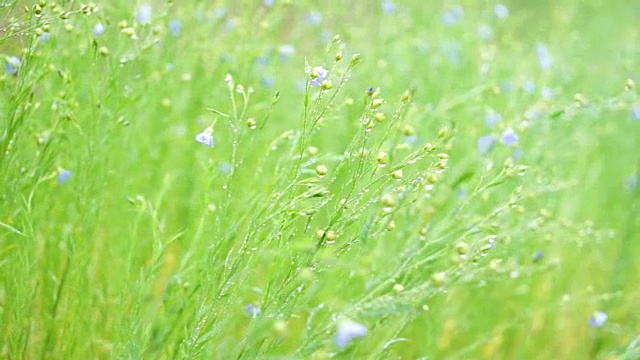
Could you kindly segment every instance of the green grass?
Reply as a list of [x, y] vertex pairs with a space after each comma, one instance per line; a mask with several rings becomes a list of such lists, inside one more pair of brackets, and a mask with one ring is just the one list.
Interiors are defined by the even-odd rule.
[[[578, 359], [637, 359], [640, 355], [639, 233], [640, 229], [640, 120], [640, 104], [634, 82], [639, 80], [640, 48], [636, 6], [624, 1], [508, 1], [509, 17], [498, 19], [492, 2], [395, 1], [395, 12], [385, 13], [379, 1], [283, 1], [269, 8], [261, 1], [153, 2], [149, 24], [136, 19], [137, 4], [125, 1], [96, 2], [97, 8], [72, 1], [49, 2], [7, 1], [0, 9], [0, 62], [12, 65], [0, 74], [0, 357], [9, 359], [182, 358]], [[369, 332], [342, 348], [336, 345], [337, 330], [346, 319], [365, 325]], [[329, 70], [328, 83], [312, 87], [310, 69], [318, 65]], [[215, 147], [197, 143], [194, 136], [212, 125]], [[492, 134], [497, 141], [489, 153], [480, 153], [478, 138]], [[449, 26], [442, 17], [461, 4], [464, 15]], [[603, 327], [591, 326], [588, 319], [598, 310], [609, 315]], [[553, 65], [546, 69], [538, 59], [538, 46], [547, 47]], [[499, 139], [509, 127], [518, 135], [517, 145], [506, 145]], [[494, 111], [502, 119], [490, 128], [484, 119]], [[181, 33], [173, 35], [170, 21], [180, 20]], [[92, 32], [98, 22], [106, 26], [102, 36]], [[309, 22], [313, 11], [322, 15], [319, 24]], [[259, 315], [248, 314], [247, 305], [259, 307]]]

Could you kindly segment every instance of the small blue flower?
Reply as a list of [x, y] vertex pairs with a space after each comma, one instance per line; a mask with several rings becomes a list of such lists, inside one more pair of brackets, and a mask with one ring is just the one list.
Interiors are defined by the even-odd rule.
[[264, 0], [263, 2], [266, 7], [272, 7], [274, 5], [275, 1], [273, 0]]
[[21, 60], [17, 57], [14, 56], [10, 57], [6, 60], [6, 70], [9, 74], [13, 75], [17, 74], [22, 64]]
[[531, 94], [535, 93], [536, 89], [535, 81], [529, 80], [523, 84], [523, 87], [524, 91], [530, 94]]
[[488, 128], [492, 128], [500, 122], [502, 121], [502, 115], [498, 113], [494, 110], [490, 109], [485, 112], [485, 124]]
[[278, 50], [281, 60], [285, 61], [295, 54], [296, 50], [295, 46], [294, 46], [290, 44], [284, 44], [279, 47]]
[[590, 317], [589, 322], [590, 325], [597, 328], [602, 327], [606, 322], [608, 318], [607, 314], [601, 311], [597, 311]]
[[248, 304], [250, 305], [246, 305], [245, 309], [246, 309], [247, 316], [251, 318], [255, 318], [257, 317], [261, 314], [261, 310], [260, 306], [256, 305], [255, 307], [253, 304]]
[[306, 22], [311, 25], [320, 25], [322, 22], [322, 17], [321, 13], [317, 12], [311, 12], [307, 14], [306, 18]]
[[513, 146], [517, 144], [519, 140], [519, 137], [517, 133], [511, 128], [507, 128], [502, 132], [501, 137], [501, 139], [502, 143], [508, 146]]
[[44, 42], [48, 42], [51, 38], [51, 33], [49, 32], [45, 32], [39, 37], [39, 41]]
[[524, 156], [524, 152], [521, 148], [517, 148], [513, 150], [512, 155], [515, 160], [520, 160]]
[[449, 62], [455, 65], [459, 65], [462, 61], [461, 48], [461, 43], [454, 41], [449, 42], [445, 42], [442, 46], [442, 50], [446, 55]]
[[268, 76], [261, 80], [261, 82], [262, 86], [266, 88], [271, 88], [273, 87], [275, 83], [275, 79], [273, 77], [269, 76]]
[[104, 34], [105, 28], [104, 24], [100, 22], [99, 22], [95, 24], [93, 28], [93, 34], [97, 36], [101, 36]]
[[494, 6], [494, 13], [498, 18], [503, 19], [507, 18], [509, 15], [509, 9], [503, 4], [498, 4]]
[[329, 74], [329, 71], [325, 69], [325, 68], [321, 66], [317, 66], [317, 67], [312, 68], [309, 73], [310, 77], [310, 85], [313, 86], [320, 86], [324, 80], [326, 80]]
[[446, 11], [443, 15], [442, 20], [444, 24], [450, 26], [454, 25], [461, 20], [464, 16], [464, 9], [461, 5], [457, 5], [452, 8]]
[[635, 190], [638, 186], [639, 180], [638, 182], [638, 178], [635, 174], [631, 174], [625, 181], [624, 184], [625, 190], [631, 192]]
[[640, 121], [640, 106], [637, 106], [631, 109], [631, 116], [632, 120], [639, 121]]
[[138, 8], [137, 13], [137, 19], [138, 23], [143, 24], [147, 24], [151, 22], [152, 18], [152, 7], [149, 3], [144, 3]]
[[494, 31], [492, 27], [488, 25], [484, 24], [478, 28], [478, 33], [481, 40], [486, 41], [490, 40], [492, 39], [494, 35]]
[[534, 257], [533, 261], [535, 262], [539, 262], [544, 256], [544, 251], [540, 250], [538, 251], [537, 251]]
[[195, 138], [197, 142], [201, 143], [210, 147], [214, 146], [213, 132], [213, 128], [212, 127], [208, 127], [202, 132], [198, 134], [197, 134]]
[[341, 322], [338, 326], [337, 333], [335, 341], [338, 348], [343, 349], [347, 347], [354, 339], [366, 336], [368, 333], [367, 327], [365, 325], [348, 320]]
[[396, 5], [392, 2], [394, 1], [387, 0], [383, 0], [381, 5], [382, 7], [382, 11], [386, 14], [391, 14], [395, 13], [396, 9]]
[[552, 89], [548, 87], [544, 87], [542, 90], [542, 95], [545, 99], [550, 100], [554, 99], [555, 97], [555, 93]]
[[484, 155], [491, 151], [494, 147], [497, 141], [493, 135], [486, 135], [479, 138], [477, 144], [480, 153]]
[[182, 24], [180, 20], [176, 19], [174, 19], [170, 21], [168, 25], [170, 31], [174, 37], [178, 37], [181, 33], [182, 28]]
[[546, 45], [545, 44], [539, 43], [536, 48], [539, 62], [540, 66], [543, 70], [547, 70], [551, 68], [553, 64], [553, 58], [552, 58]]
[[513, 92], [514, 88], [514, 85], [512, 81], [510, 80], [506, 80], [502, 82], [501, 86], [501, 90], [506, 93], [510, 93]]
[[61, 185], [67, 182], [72, 176], [72, 172], [68, 170], [63, 170], [59, 172], [58, 177], [58, 184]]

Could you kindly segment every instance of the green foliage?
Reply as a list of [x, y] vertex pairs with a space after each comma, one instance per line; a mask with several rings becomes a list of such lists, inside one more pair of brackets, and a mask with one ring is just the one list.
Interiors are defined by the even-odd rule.
[[[631, 3], [509, 2], [505, 10], [488, 3], [464, 2], [459, 6], [420, 1], [272, 1], [233, 1], [135, 4], [121, 0], [86, 5], [65, 1], [6, 1], [1, 5], [0, 61], [6, 67], [0, 76], [0, 352], [2, 358], [346, 358], [557, 359], [606, 358], [635, 359], [640, 352], [638, 328], [640, 197], [640, 103], [635, 85], [640, 62], [636, 9]], [[347, 326], [366, 326], [366, 333], [350, 334], [343, 346], [340, 341]], [[604, 325], [589, 319], [597, 310], [608, 314]]]

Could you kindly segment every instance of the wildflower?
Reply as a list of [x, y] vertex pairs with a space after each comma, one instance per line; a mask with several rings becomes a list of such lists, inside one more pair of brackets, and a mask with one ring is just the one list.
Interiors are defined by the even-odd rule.
[[104, 24], [100, 23], [96, 23], [93, 28], [93, 34], [97, 36], [101, 36], [104, 34], [105, 28]]
[[494, 147], [496, 143], [496, 138], [492, 135], [487, 135], [480, 137], [477, 142], [478, 149], [480, 153], [484, 155], [485, 154], [489, 153]]
[[494, 110], [490, 109], [485, 112], [485, 124], [488, 128], [492, 128], [498, 123], [503, 120], [502, 119], [502, 115], [498, 113]]
[[590, 325], [597, 328], [602, 327], [606, 322], [608, 318], [607, 314], [601, 311], [597, 311], [590, 317], [589, 322]]
[[306, 18], [306, 22], [311, 25], [320, 25], [322, 22], [322, 15], [318, 12], [311, 12], [307, 14]]
[[550, 88], [546, 87], [542, 89], [542, 95], [545, 99], [550, 100], [552, 100], [555, 96], [555, 92]]
[[247, 316], [251, 318], [255, 318], [261, 314], [261, 310], [260, 306], [251, 304], [247, 305], [246, 305], [245, 309], [246, 309]]
[[180, 35], [182, 28], [182, 24], [180, 20], [174, 19], [175, 20], [171, 20], [168, 25], [170, 31], [174, 37], [178, 37]]
[[443, 14], [442, 21], [447, 25], [452, 26], [450, 25], [455, 25], [458, 21], [462, 19], [464, 15], [464, 9], [462, 6], [458, 5], [448, 10]]
[[535, 93], [536, 87], [535, 82], [531, 80], [527, 80], [523, 85], [523, 87], [524, 91], [530, 94], [531, 94]]
[[506, 80], [502, 82], [501, 87], [502, 91], [506, 93], [510, 93], [514, 90], [514, 86], [512, 81], [508, 80]]
[[553, 64], [553, 58], [552, 58], [546, 45], [541, 43], [539, 43], [536, 48], [539, 62], [540, 66], [543, 70], [547, 70], [551, 68]]
[[6, 60], [6, 70], [9, 74], [13, 75], [17, 74], [22, 64], [20, 58], [14, 56], [10, 57]]
[[338, 348], [343, 349], [347, 347], [354, 339], [366, 336], [368, 333], [367, 327], [360, 323], [354, 322], [350, 320], [346, 320], [341, 322], [338, 326], [336, 337], [335, 341]]
[[72, 176], [72, 172], [68, 170], [63, 170], [59, 172], [58, 177], [58, 184], [61, 185], [67, 182]]
[[490, 40], [492, 39], [494, 35], [494, 31], [492, 27], [488, 25], [484, 24], [483, 23], [478, 29], [479, 36], [481, 40], [486, 41]]
[[143, 24], [147, 24], [151, 22], [152, 14], [152, 8], [150, 4], [146, 3], [140, 6], [137, 11], [137, 19], [138, 23]]
[[272, 7], [274, 5], [275, 1], [273, 0], [264, 0], [263, 2], [266, 7]]
[[506, 128], [501, 135], [501, 139], [502, 143], [508, 146], [513, 146], [517, 144], [519, 139], [519, 137], [516, 132], [512, 129], [510, 128]]
[[325, 68], [321, 66], [318, 66], [313, 68], [309, 71], [310, 79], [311, 77], [310, 84], [312, 86], [321, 86], [323, 81], [328, 77], [329, 72]]
[[539, 262], [544, 256], [544, 251], [540, 250], [538, 251], [537, 251], [534, 257], [533, 261], [535, 262]]
[[637, 106], [631, 109], [631, 116], [633, 120], [640, 121], [640, 106]]
[[278, 49], [280, 56], [281, 60], [285, 61], [289, 59], [295, 52], [296, 51], [295, 46], [294, 46], [290, 44], [282, 44]]
[[210, 147], [214, 146], [213, 132], [213, 128], [212, 127], [208, 127], [202, 132], [198, 134], [197, 134], [195, 138], [197, 142], [201, 143]]
[[381, 5], [382, 7], [382, 11], [386, 14], [391, 14], [395, 13], [396, 9], [396, 7], [394, 3], [392, 1], [388, 0], [384, 0]]
[[509, 11], [506, 5], [502, 4], [498, 4], [494, 6], [494, 13], [498, 18], [503, 19], [507, 18], [509, 15]]
[[639, 181], [638, 182], [638, 177], [634, 174], [632, 175], [630, 175], [625, 181], [625, 189], [630, 192], [633, 191], [637, 188]]

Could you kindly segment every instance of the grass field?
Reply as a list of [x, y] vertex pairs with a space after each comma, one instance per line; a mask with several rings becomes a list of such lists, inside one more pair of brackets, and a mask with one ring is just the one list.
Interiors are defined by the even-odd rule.
[[258, 359], [640, 359], [640, 103], [635, 86], [640, 77], [640, 8], [631, 1], [412, 1], [266, 0], [210, 1], [95, 1], [0, 1], [0, 357], [8, 359]]

